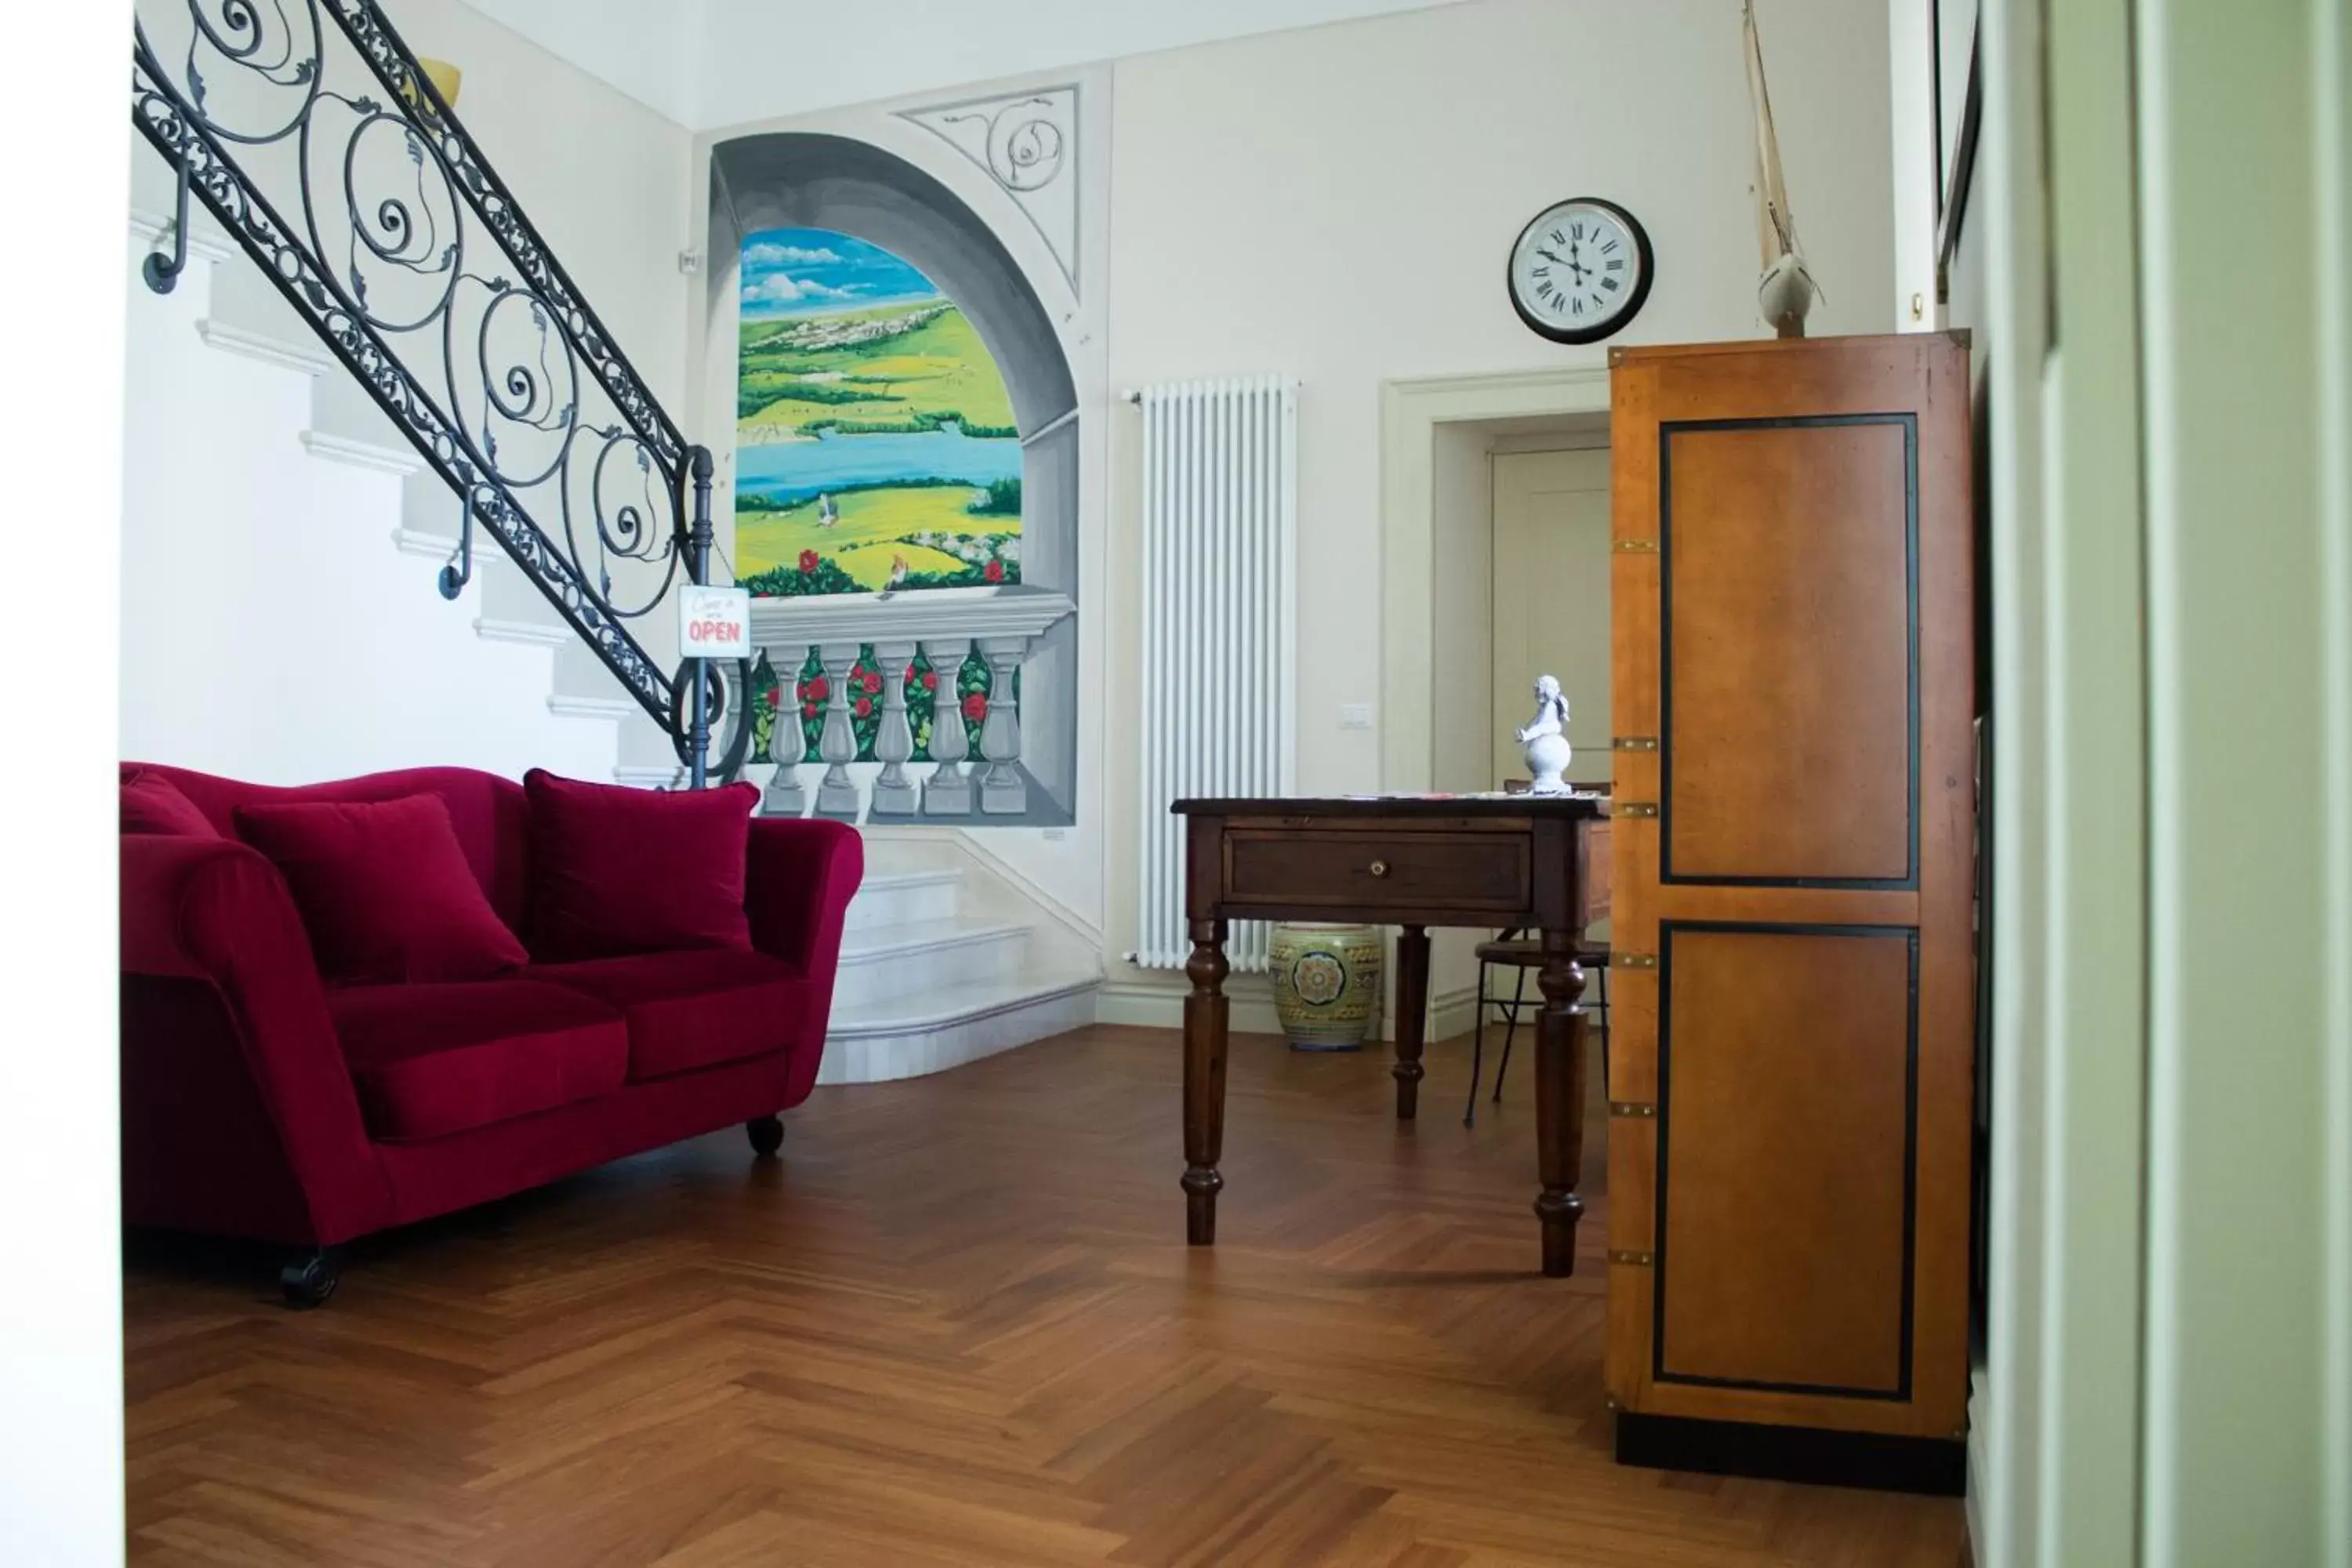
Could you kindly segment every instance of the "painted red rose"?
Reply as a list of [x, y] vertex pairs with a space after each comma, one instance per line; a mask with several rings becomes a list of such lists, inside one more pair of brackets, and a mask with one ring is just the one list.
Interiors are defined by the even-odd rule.
[[826, 678], [821, 676], [810, 679], [803, 687], [804, 695], [812, 700], [821, 701], [829, 696], [829, 683]]
[[1004, 569], [1001, 561], [992, 559], [986, 564], [983, 570], [984, 580], [991, 583], [999, 583], [1003, 580]]
[[871, 700], [866, 697], [858, 697], [854, 705], [854, 711], [856, 717], [862, 719], [870, 716], [873, 707]]
[[869, 670], [865, 673], [861, 683], [865, 691], [869, 694], [878, 693], [882, 688], [882, 679], [878, 672]]
[[764, 695], [764, 700], [772, 706], [780, 705], [782, 698], [781, 684], [769, 687]]
[[968, 721], [980, 721], [985, 719], [988, 709], [988, 700], [986, 694], [973, 691], [965, 698], [962, 704], [962, 711]]
[[816, 702], [811, 701], [803, 704], [802, 710], [803, 719], [814, 719], [817, 715], [819, 710]]
[[799, 556], [799, 570], [804, 574], [814, 574], [819, 563], [819, 557], [814, 550], [803, 550]]
[[937, 684], [937, 672], [932, 670], [926, 670], [922, 676], [922, 685], [925, 690], [935, 690]]

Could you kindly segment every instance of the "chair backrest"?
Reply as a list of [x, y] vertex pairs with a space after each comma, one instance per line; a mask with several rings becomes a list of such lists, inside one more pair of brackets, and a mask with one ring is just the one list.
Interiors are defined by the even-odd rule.
[[257, 784], [159, 764], [124, 763], [123, 778], [135, 770], [163, 777], [183, 793], [224, 837], [237, 837], [233, 813], [245, 805], [305, 802], [381, 802], [426, 793], [438, 795], [445, 803], [469, 866], [501, 919], [519, 931], [524, 921], [529, 864], [529, 816], [524, 791], [519, 784], [492, 774], [462, 768], [426, 768], [383, 773], [319, 784], [288, 786]]

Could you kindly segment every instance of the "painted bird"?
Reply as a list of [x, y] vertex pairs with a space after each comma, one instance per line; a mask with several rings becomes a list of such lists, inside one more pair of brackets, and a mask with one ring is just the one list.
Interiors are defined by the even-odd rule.
[[889, 575], [882, 592], [887, 593], [896, 591], [902, 586], [908, 574], [908, 564], [903, 554], [894, 554]]

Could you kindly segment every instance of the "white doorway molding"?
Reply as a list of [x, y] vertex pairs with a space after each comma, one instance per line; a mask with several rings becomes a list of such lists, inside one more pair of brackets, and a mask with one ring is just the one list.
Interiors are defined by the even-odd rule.
[[1440, 425], [1577, 416], [1606, 416], [1611, 401], [1608, 366], [1587, 363], [1551, 370], [1393, 380], [1382, 386], [1381, 489], [1381, 788], [1391, 791], [1433, 789], [1435, 774], [1437, 610], [1435, 559], [1437, 523], [1434, 487], [1434, 444]]

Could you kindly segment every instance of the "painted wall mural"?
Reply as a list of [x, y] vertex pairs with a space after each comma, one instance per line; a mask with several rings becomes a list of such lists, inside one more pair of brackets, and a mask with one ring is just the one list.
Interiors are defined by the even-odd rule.
[[747, 235], [741, 247], [735, 520], [738, 581], [761, 597], [1016, 584], [1021, 580], [1023, 454], [1004, 380], [966, 315], [912, 265], [874, 244], [824, 228], [773, 228]]

